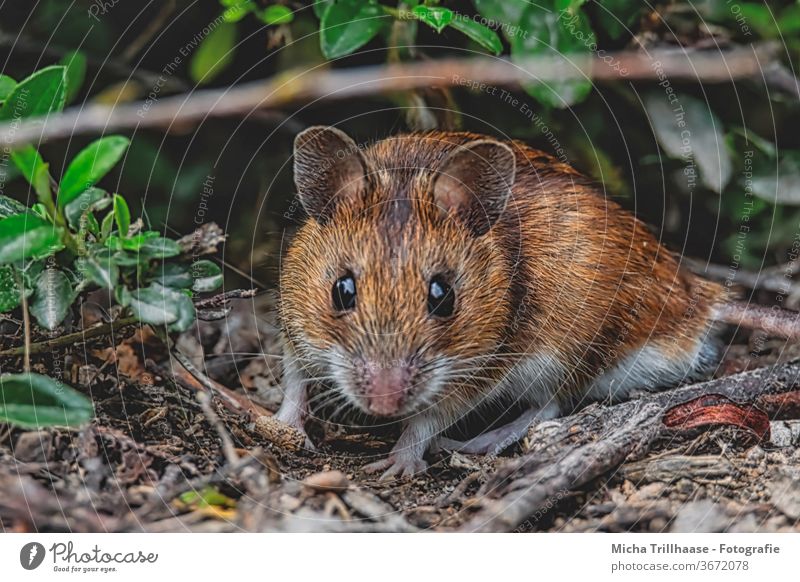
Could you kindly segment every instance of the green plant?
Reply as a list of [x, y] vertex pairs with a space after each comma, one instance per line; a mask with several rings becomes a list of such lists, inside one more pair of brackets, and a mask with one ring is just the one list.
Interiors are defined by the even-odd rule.
[[[422, 23], [441, 34], [450, 29], [457, 31], [491, 54], [500, 55], [505, 49], [499, 33], [505, 38], [512, 61], [524, 64], [527, 58], [540, 56], [564, 60], [567, 67], [580, 66], [580, 59], [598, 51], [598, 45], [587, 10], [587, 0], [543, 0], [535, 3], [524, 0], [472, 0], [477, 14], [471, 15], [441, 5], [440, 0], [400, 0], [392, 7], [375, 0], [316, 0], [312, 2], [313, 13], [319, 21], [320, 50], [326, 59], [336, 59], [353, 53], [374, 39], [382, 36], [389, 47], [403, 37], [403, 43], [413, 43], [417, 33], [417, 23]], [[294, 12], [282, 4], [272, 4], [264, 8], [252, 0], [219, 0], [224, 8], [221, 18], [224, 22], [216, 27], [204, 41], [193, 60], [191, 68], [193, 80], [200, 82], [208, 82], [232, 61], [236, 41], [235, 30], [230, 25], [251, 14], [268, 26], [293, 23], [305, 10]], [[593, 21], [610, 39], [618, 39], [634, 26], [644, 7], [640, 3], [623, 0], [602, 0], [591, 5]], [[591, 91], [591, 80], [587, 77], [546, 84], [531, 81], [523, 87], [543, 105], [558, 108], [569, 107], [584, 100]], [[394, 36], [394, 25], [398, 23], [408, 25], [407, 34]], [[408, 47], [394, 47], [408, 53]]]
[[[7, 196], [0, 194], [0, 313], [20, 308], [27, 310], [41, 328], [52, 332], [61, 326], [81, 296], [93, 290], [106, 289], [123, 309], [123, 316], [176, 331], [186, 330], [196, 320], [192, 294], [212, 291], [222, 284], [222, 271], [217, 265], [207, 260], [191, 262], [177, 241], [144, 228], [142, 221], [132, 222], [128, 204], [120, 194], [110, 194], [96, 185], [125, 156], [130, 140], [121, 136], [106, 136], [90, 143], [71, 160], [59, 181], [54, 180], [45, 161], [35, 147], [27, 145], [14, 150], [10, 158], [34, 192], [37, 202], [30, 208]], [[79, 82], [81, 75], [70, 76], [66, 66], [44, 68], [18, 83], [8, 77], [0, 78], [0, 119], [11, 120], [50, 114], [63, 108], [67, 95], [76, 91], [69, 87], [70, 82]], [[78, 411], [67, 418], [84, 419], [87, 406], [80, 404], [81, 396], [62, 386], [55, 390], [50, 379], [28, 374], [24, 376], [6, 376], [0, 380], [3, 398], [0, 419], [25, 426], [62, 418], [62, 412], [50, 414], [39, 411], [38, 401], [59, 402]], [[37, 407], [37, 415], [26, 412], [30, 407]]]

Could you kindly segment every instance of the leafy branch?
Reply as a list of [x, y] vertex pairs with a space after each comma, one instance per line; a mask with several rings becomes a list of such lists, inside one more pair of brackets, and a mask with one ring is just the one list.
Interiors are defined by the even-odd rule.
[[[30, 355], [94, 337], [137, 321], [180, 333], [190, 327], [196, 318], [193, 296], [216, 290], [222, 283], [221, 268], [209, 260], [188, 261], [181, 242], [144, 228], [142, 220], [133, 221], [125, 198], [95, 186], [123, 159], [130, 143], [126, 137], [111, 135], [93, 141], [73, 158], [58, 181], [50, 174], [48, 165], [33, 145], [16, 146], [9, 157], [30, 186], [38, 201], [29, 208], [6, 195], [0, 195], [0, 314], [22, 310], [25, 345], [0, 352], [0, 356], [25, 356], [25, 374], [0, 377], [1, 393], [0, 420], [24, 426], [42, 426], [62, 416], [37, 412], [37, 397], [46, 409], [61, 402], [66, 413], [71, 407], [79, 413], [65, 419], [68, 426], [85, 419], [85, 413], [92, 405], [83, 395], [53, 379], [30, 373]], [[0, 79], [0, 120], [18, 123], [23, 119], [60, 113], [82, 76], [71, 75], [68, 65], [44, 68], [18, 83], [7, 76]], [[45, 333], [58, 330], [86, 294], [104, 289], [122, 314], [111, 324], [31, 344], [31, 318]]]

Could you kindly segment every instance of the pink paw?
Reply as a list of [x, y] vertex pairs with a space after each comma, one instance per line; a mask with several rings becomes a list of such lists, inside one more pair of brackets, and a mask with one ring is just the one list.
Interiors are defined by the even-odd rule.
[[408, 478], [427, 469], [428, 465], [423, 459], [401, 454], [392, 453], [387, 458], [376, 461], [365, 466], [363, 470], [368, 474], [384, 471], [379, 480], [387, 480], [399, 476], [404, 478]]

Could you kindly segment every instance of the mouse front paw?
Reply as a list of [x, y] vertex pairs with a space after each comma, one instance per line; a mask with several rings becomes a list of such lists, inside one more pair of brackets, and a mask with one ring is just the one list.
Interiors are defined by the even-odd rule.
[[383, 471], [380, 480], [387, 480], [396, 477], [408, 478], [418, 473], [424, 472], [428, 467], [428, 463], [421, 458], [416, 457], [412, 455], [405, 455], [401, 453], [391, 453], [387, 458], [376, 461], [365, 466], [363, 469], [366, 473], [371, 474]]

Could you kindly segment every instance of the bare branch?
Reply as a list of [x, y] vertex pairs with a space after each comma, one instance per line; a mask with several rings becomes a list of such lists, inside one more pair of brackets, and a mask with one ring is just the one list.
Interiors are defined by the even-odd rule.
[[705, 51], [678, 49], [608, 53], [601, 59], [596, 56], [564, 58], [538, 57], [513, 62], [503, 58], [455, 58], [344, 69], [319, 68], [289, 71], [266, 80], [243, 84], [234, 88], [199, 90], [150, 102], [140, 102], [111, 106], [98, 104], [82, 105], [44, 119], [14, 121], [0, 125], [0, 142], [10, 146], [47, 141], [79, 134], [93, 134], [132, 128], [168, 127], [175, 123], [199, 122], [209, 117], [253, 114], [257, 109], [272, 109], [319, 99], [344, 99], [397, 91], [478, 83], [493, 86], [516, 86], [521, 83], [546, 82], [588, 78], [598, 82], [659, 79], [662, 75], [674, 80], [700, 81], [704, 83], [723, 82], [746, 78], [761, 79], [762, 63], [770, 62], [775, 52], [774, 44], [762, 44], [722, 51]]

